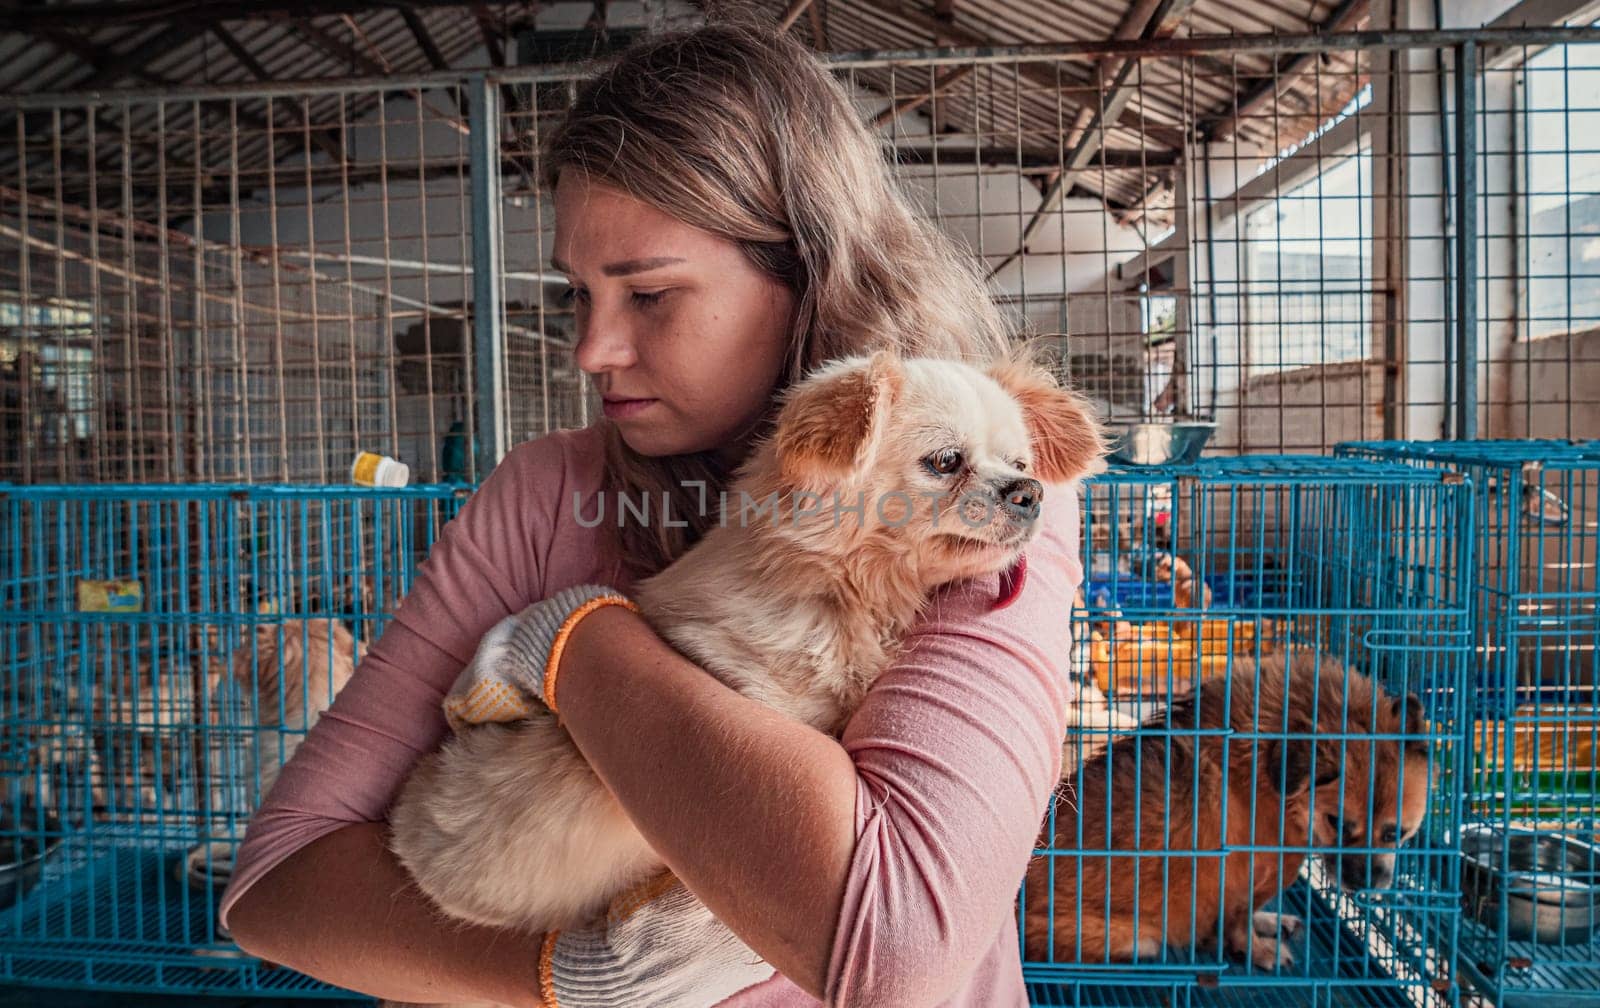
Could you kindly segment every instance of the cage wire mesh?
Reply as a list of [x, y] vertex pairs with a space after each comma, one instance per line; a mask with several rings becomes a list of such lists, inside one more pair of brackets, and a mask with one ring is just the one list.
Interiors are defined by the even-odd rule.
[[288, 758], [391, 619], [419, 564], [467, 495], [466, 489], [115, 484], [96, 487], [11, 487], [0, 501], [0, 616], [0, 829], [10, 874], [0, 917], [0, 981], [175, 991], [259, 990], [280, 993], [346, 995], [290, 970], [273, 970], [238, 950], [217, 923], [218, 904], [249, 816]]
[[[0, 474], [20, 484], [154, 481], [197, 485], [135, 492], [122, 506], [57, 486], [6, 490], [7, 786], [57, 811], [6, 835], [57, 836], [70, 851], [31, 902], [3, 918], [26, 952], [7, 968], [132, 987], [324, 990], [292, 973], [190, 951], [228, 952], [212, 925], [213, 897], [183, 888], [155, 856], [225, 858], [270, 759], [293, 733], [264, 715], [290, 695], [228, 687], [283, 670], [271, 648], [335, 655], [365, 643], [366, 571], [379, 557], [402, 582], [451, 495], [408, 498], [384, 528], [415, 528], [407, 544], [375, 540], [380, 498], [288, 494], [267, 484], [344, 482], [355, 451], [380, 450], [410, 464], [419, 481], [475, 481], [509, 444], [591, 419], [595, 404], [571, 356], [577, 328], [548, 262], [554, 222], [539, 147], [572, 99], [580, 69], [544, 68], [368, 81], [0, 98]], [[1049, 343], [1053, 362], [1112, 420], [1214, 423], [1210, 454], [1319, 453], [1346, 439], [1440, 436], [1591, 437], [1600, 432], [1600, 278], [1597, 35], [1588, 31], [1421, 43], [1398, 32], [1306, 40], [1142, 38], [1131, 45], [856, 54], [828, 59], [917, 207], [969, 251], [1024, 337]], [[1277, 458], [1197, 484], [1164, 472], [1091, 484], [1089, 578], [1076, 663], [1124, 717], [1154, 713], [1187, 684], [1297, 642], [1426, 701], [1432, 753], [1461, 696], [1438, 687], [1455, 657], [1446, 631], [1419, 644], [1414, 634], [1455, 618], [1447, 486], [1416, 476], [1355, 479]], [[1412, 1002], [1431, 993], [1451, 1000], [1458, 864], [1441, 847], [1460, 814], [1445, 791], [1431, 794], [1424, 827], [1378, 904], [1343, 895], [1311, 859], [1282, 906], [1307, 918], [1294, 965], [1255, 969], [1211, 951], [1136, 966], [1034, 954], [1027, 970], [1040, 1003]], [[126, 579], [142, 582], [144, 615], [95, 615], [76, 594], [82, 581], [109, 607]], [[108, 981], [100, 940], [152, 943], [159, 953], [112, 957], [128, 977]], [[1184, 562], [1205, 609], [1178, 603]], [[1266, 844], [1268, 860], [1283, 863], [1310, 845]], [[1170, 718], [1157, 737], [1199, 737]], [[865, 14], [833, 7], [840, 31]], [[86, 707], [90, 685], [112, 706]]]
[[[1212, 453], [1326, 451], [1341, 440], [1449, 435], [1576, 436], [1598, 424], [1600, 293], [1594, 245], [1600, 154], [1589, 139], [1600, 110], [1599, 47], [1575, 29], [1568, 44], [1475, 49], [1467, 104], [1452, 95], [1460, 46], [1298, 44], [1269, 39], [1145, 39], [1121, 51], [1074, 44], [1058, 55], [954, 57], [939, 49], [830, 58], [916, 205], [972, 253], [1024, 336], [1049, 342], [1055, 360], [1115, 423], [1169, 419], [1214, 423]], [[573, 321], [548, 262], [554, 219], [539, 169], [540, 144], [572, 98], [580, 69], [496, 71], [484, 115], [475, 116], [463, 78], [5, 99], [13, 118], [0, 154], [0, 353], [3, 357], [4, 478], [22, 482], [81, 480], [341, 480], [356, 449], [396, 454], [423, 480], [482, 477], [478, 454], [592, 418], [594, 402], [572, 359]], [[1462, 120], [1474, 121], [1466, 158], [1457, 149]], [[484, 159], [474, 183], [473, 140]]]
[[[1077, 696], [1063, 753], [1064, 773], [1019, 900], [1025, 976], [1075, 1003], [1251, 1003], [1268, 992], [1281, 1003], [1450, 1004], [1458, 996], [1452, 958], [1458, 923], [1456, 834], [1461, 804], [1443, 782], [1453, 779], [1470, 599], [1456, 572], [1470, 563], [1470, 496], [1464, 482], [1439, 472], [1313, 456], [1255, 456], [1168, 467], [1117, 467], [1085, 484], [1085, 584], [1072, 613]], [[1291, 768], [1295, 746], [1305, 749], [1298, 771]]]
[[1600, 1003], [1600, 948], [1595, 939], [1600, 917], [1594, 894], [1600, 882], [1600, 747], [1600, 595], [1595, 581], [1597, 530], [1600, 525], [1600, 442], [1486, 440], [1471, 442], [1370, 442], [1339, 446], [1341, 455], [1404, 461], [1423, 468], [1463, 473], [1473, 486], [1478, 560], [1472, 569], [1473, 650], [1463, 728], [1467, 762], [1460, 778], [1467, 824], [1463, 831], [1463, 961], [1494, 996], [1506, 1003], [1561, 996], [1566, 1004]]
[[440, 457], [453, 423], [469, 420], [471, 384], [467, 148], [461, 84], [390, 88], [314, 88], [290, 95], [233, 93], [61, 102], [19, 114], [0, 196], [0, 230], [5, 246], [6, 455], [0, 477], [28, 483], [123, 480], [340, 482], [360, 449], [407, 459], [426, 481], [469, 476]]

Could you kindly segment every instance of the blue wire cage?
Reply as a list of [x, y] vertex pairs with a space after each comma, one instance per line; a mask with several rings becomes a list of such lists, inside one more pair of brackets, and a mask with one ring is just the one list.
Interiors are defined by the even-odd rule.
[[1473, 654], [1462, 734], [1467, 753], [1462, 779], [1467, 822], [1462, 833], [1464, 906], [1462, 962], [1469, 975], [1498, 1003], [1600, 1004], [1600, 849], [1596, 848], [1600, 801], [1600, 599], [1596, 584], [1597, 519], [1600, 515], [1600, 442], [1542, 441], [1477, 441], [1473, 442], [1365, 442], [1339, 446], [1343, 456], [1388, 459], [1465, 474], [1474, 487], [1478, 558], [1473, 579]]
[[0, 894], [0, 982], [178, 993], [271, 993], [348, 998], [348, 993], [243, 954], [218, 927], [216, 910], [245, 822], [281, 766], [384, 625], [443, 524], [458, 510], [466, 489], [440, 486], [397, 490], [304, 486], [0, 486], [0, 849], [8, 866]]
[[[1459, 573], [1471, 566], [1470, 491], [1458, 477], [1396, 465], [1321, 457], [1257, 456], [1173, 466], [1116, 468], [1084, 485], [1086, 586], [1072, 613], [1079, 699], [1063, 755], [1063, 778], [1018, 902], [1026, 975], [1036, 1005], [1454, 1004], [1458, 995], [1451, 964], [1459, 919], [1457, 832], [1460, 802], [1441, 783], [1451, 778], [1467, 648], [1467, 593]], [[1267, 911], [1288, 915], [1247, 920], [1241, 944], [1215, 909], [1218, 892], [1260, 887]], [[1315, 728], [1273, 717], [1264, 684], [1289, 657], [1310, 661], [1313, 675], [1289, 675], [1287, 692]], [[1303, 790], [1276, 781], [1269, 756], [1296, 747], [1324, 765]], [[1401, 847], [1384, 832], [1404, 816], [1422, 817], [1415, 835]], [[1222, 697], [1223, 717], [1209, 719], [1185, 698], [1198, 692]], [[1426, 710], [1420, 726], [1401, 716], [1408, 693]], [[1425, 776], [1399, 772], [1408, 746]], [[1363, 701], [1360, 687], [1378, 685], [1384, 699]], [[1320, 816], [1333, 834], [1308, 835]]]

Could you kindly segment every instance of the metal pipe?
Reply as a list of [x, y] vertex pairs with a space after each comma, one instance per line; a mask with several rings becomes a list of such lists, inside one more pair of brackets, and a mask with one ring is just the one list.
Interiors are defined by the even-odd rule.
[[778, 33], [787, 32], [798, 19], [811, 5], [814, 0], [793, 0], [779, 22], [777, 28]]
[[1477, 191], [1476, 162], [1477, 143], [1476, 86], [1478, 49], [1476, 42], [1469, 38], [1456, 47], [1457, 186], [1456, 201], [1457, 238], [1456, 243], [1457, 294], [1456, 303], [1457, 325], [1460, 340], [1457, 352], [1458, 369], [1455, 438], [1465, 440], [1477, 439], [1477, 221], [1475, 215]]
[[[1450, 47], [1471, 41], [1484, 48], [1600, 43], [1600, 26], [1482, 29], [1433, 29], [1381, 30], [1295, 35], [1202, 35], [1153, 39], [1111, 40], [1024, 45], [927, 47], [817, 55], [831, 67], [843, 70], [909, 65], [1001, 64], [1023, 62], [1090, 61], [1103, 56], [1172, 56], [1269, 52], [1281, 53]], [[0, 101], [0, 107], [20, 110], [43, 109], [61, 105], [122, 104], [143, 99], [189, 100], [323, 95], [364, 90], [405, 91], [409, 89], [458, 86], [464, 78], [460, 72], [443, 72], [402, 77], [364, 77], [275, 83], [257, 82], [172, 89], [154, 88], [105, 90], [9, 96]], [[567, 63], [496, 69], [492, 78], [496, 84], [508, 84], [570, 81], [586, 72]]]
[[[1443, 297], [1443, 355], [1444, 403], [1452, 403], [1455, 384], [1454, 323], [1453, 301], [1454, 293], [1454, 265], [1450, 231], [1453, 221], [1453, 187], [1451, 173], [1450, 122], [1448, 118], [1448, 88], [1443, 49], [1436, 49], [1435, 64], [1441, 156], [1440, 160], [1442, 189], [1441, 224]], [[1445, 408], [1441, 435], [1445, 440], [1453, 437], [1454, 417], [1451, 409]], [[1436, 27], [1443, 29], [1443, 0], [1433, 0]]]
[[476, 430], [469, 433], [476, 448], [475, 479], [482, 480], [498, 464], [508, 444], [508, 427], [504, 384], [505, 370], [501, 279], [502, 201], [499, 150], [500, 94], [497, 82], [482, 74], [473, 76], [468, 86], [471, 130], [469, 141], [472, 229], [474, 374], [467, 388], [475, 394]]
[[1210, 339], [1209, 381], [1207, 418], [1215, 421], [1217, 398], [1219, 341], [1218, 336], [1215, 265], [1213, 194], [1211, 167], [1210, 142], [1202, 140], [1202, 163], [1205, 212], [1205, 248], [1207, 272], [1207, 321]]

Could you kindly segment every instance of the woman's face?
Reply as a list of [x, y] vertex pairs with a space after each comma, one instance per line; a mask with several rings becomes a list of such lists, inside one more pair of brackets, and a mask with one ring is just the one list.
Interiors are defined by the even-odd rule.
[[757, 269], [734, 243], [692, 226], [576, 171], [565, 171], [556, 186], [553, 267], [568, 276], [577, 329], [576, 363], [592, 378], [625, 442], [641, 455], [656, 456], [716, 450], [732, 461], [742, 456], [742, 437], [768, 408], [786, 355], [795, 296], [787, 286]]

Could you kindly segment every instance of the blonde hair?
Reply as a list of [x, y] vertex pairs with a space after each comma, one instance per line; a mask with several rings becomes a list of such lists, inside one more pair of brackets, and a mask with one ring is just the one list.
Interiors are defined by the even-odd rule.
[[[722, 23], [650, 37], [630, 48], [580, 87], [566, 119], [550, 136], [543, 159], [544, 184], [553, 189], [561, 173], [572, 168], [685, 222], [738, 244], [753, 264], [793, 289], [796, 301], [788, 355], [774, 395], [826, 360], [890, 346], [905, 354], [985, 361], [1005, 352], [1012, 338], [1007, 321], [986, 294], [973, 259], [914, 211], [889, 174], [879, 143], [860, 120], [843, 88], [808, 48], [770, 28]], [[700, 480], [714, 501], [730, 475], [711, 453], [650, 458], [631, 451], [610, 422], [604, 420], [606, 450], [604, 486], [608, 494], [655, 502], [670, 494], [674, 516], [687, 523], [629, 522], [616, 531], [618, 558], [637, 578], [653, 574], [680, 556], [714, 524], [716, 508], [701, 508]], [[754, 433], [769, 433], [772, 410]]]

